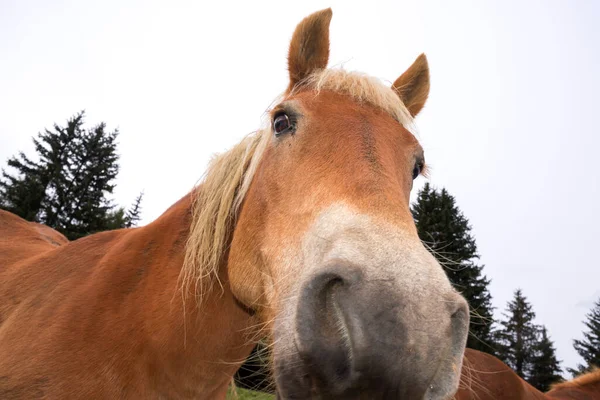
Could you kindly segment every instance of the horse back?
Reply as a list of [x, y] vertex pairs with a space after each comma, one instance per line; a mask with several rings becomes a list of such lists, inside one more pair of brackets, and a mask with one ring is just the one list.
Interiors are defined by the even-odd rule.
[[600, 368], [579, 376], [570, 381], [563, 382], [553, 385], [550, 391], [546, 392], [549, 399], [590, 400], [600, 400]]
[[589, 389], [583, 388], [572, 388], [567, 388], [552, 390], [546, 394], [548, 399], [557, 400], [596, 400], [600, 399], [600, 391], [596, 390]]
[[454, 400], [494, 400], [498, 399], [509, 400], [539, 400], [546, 399], [543, 393], [534, 388], [522, 379], [512, 370], [508, 366], [498, 359], [488, 354], [467, 348], [465, 354], [459, 389], [455, 396]]

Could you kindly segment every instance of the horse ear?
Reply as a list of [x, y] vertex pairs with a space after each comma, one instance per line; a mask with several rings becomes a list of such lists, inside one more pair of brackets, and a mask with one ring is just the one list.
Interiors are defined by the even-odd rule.
[[291, 41], [288, 56], [288, 67], [290, 79], [288, 90], [289, 91], [299, 82], [316, 70], [323, 69], [327, 66], [329, 55], [329, 27], [332, 16], [332, 10], [329, 8], [314, 13], [303, 19], [296, 28]]
[[413, 117], [419, 113], [427, 100], [430, 88], [429, 69], [427, 59], [425, 54], [421, 54], [409, 68], [393, 83], [392, 88], [396, 91], [407, 108]]

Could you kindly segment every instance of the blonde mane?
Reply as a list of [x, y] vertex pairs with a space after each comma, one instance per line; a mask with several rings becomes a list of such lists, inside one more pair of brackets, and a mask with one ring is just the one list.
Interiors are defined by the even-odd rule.
[[[221, 285], [218, 274], [236, 223], [239, 209], [246, 195], [256, 170], [271, 137], [270, 125], [248, 136], [226, 153], [214, 157], [208, 167], [201, 185], [193, 190], [192, 211], [192, 219], [189, 236], [186, 243], [184, 261], [179, 280], [185, 296], [192, 289], [199, 302], [205, 292], [211, 289], [215, 280]], [[324, 69], [314, 73], [294, 87], [290, 93], [283, 96], [284, 99], [300, 91], [311, 90], [318, 92], [322, 90], [332, 91], [350, 96], [357, 102], [369, 104], [386, 112], [409, 130], [413, 125], [413, 118], [395, 90], [385, 85], [377, 79], [357, 72], [348, 72], [341, 69]]]
[[180, 276], [181, 284], [185, 294], [193, 286], [196, 296], [201, 299], [202, 293], [211, 288], [215, 279], [220, 284], [218, 272], [232, 232], [235, 225], [239, 208], [245, 196], [259, 161], [268, 141], [268, 134], [263, 129], [248, 136], [226, 153], [213, 158], [208, 167], [202, 184], [194, 190], [192, 204], [192, 220], [185, 250], [184, 261]]
[[591, 384], [600, 382], [600, 368], [594, 368], [593, 370], [587, 373], [581, 375], [569, 381], [562, 382], [555, 384], [551, 386], [551, 390], [561, 389], [566, 388], [580, 388]]

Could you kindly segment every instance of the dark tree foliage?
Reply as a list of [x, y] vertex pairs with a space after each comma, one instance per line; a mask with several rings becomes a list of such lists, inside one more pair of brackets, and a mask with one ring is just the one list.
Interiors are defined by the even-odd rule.
[[535, 355], [535, 347], [538, 341], [537, 337], [539, 329], [534, 323], [535, 313], [520, 289], [515, 291], [513, 300], [508, 303], [506, 313], [503, 314], [505, 318], [499, 322], [501, 327], [496, 333], [498, 344], [498, 357], [516, 372], [521, 377], [528, 380], [531, 375], [532, 365]]
[[4, 170], [0, 182], [0, 206], [28, 220], [40, 222], [58, 230], [71, 240], [96, 232], [128, 226], [124, 209], [116, 208], [108, 197], [114, 190], [114, 181], [119, 171], [117, 145], [118, 131], [108, 132], [103, 122], [89, 129], [84, 129], [84, 111], [68, 120], [65, 128], [55, 124], [53, 130], [46, 130], [33, 139], [39, 161], [34, 161], [22, 153], [8, 160], [8, 165], [17, 172], [11, 174]]
[[532, 365], [530, 375], [528, 382], [539, 390], [545, 392], [549, 390], [552, 384], [562, 381], [562, 369], [556, 355], [556, 350], [553, 343], [548, 336], [546, 328], [542, 325], [538, 331], [538, 337], [536, 345], [534, 347], [534, 354], [532, 360]]
[[457, 290], [462, 293], [469, 303], [471, 310], [470, 335], [467, 343], [468, 347], [495, 355], [495, 345], [492, 327], [493, 323], [493, 309], [488, 286], [490, 282], [483, 274], [483, 266], [477, 264], [478, 256], [475, 240], [471, 234], [471, 227], [467, 219], [457, 207], [454, 197], [449, 194], [446, 189], [436, 190], [427, 183], [419, 192], [416, 202], [412, 206], [412, 211], [420, 238], [444, 268], [450, 281]]
[[542, 391], [547, 391], [552, 384], [562, 380], [560, 362], [556, 356], [556, 350], [548, 335], [546, 327], [534, 324], [535, 312], [520, 289], [515, 291], [514, 299], [508, 303], [504, 319], [500, 321], [501, 329], [496, 332], [498, 347], [498, 357], [516, 372], [520, 376], [526, 380], [532, 385]]
[[0, 181], [0, 204], [2, 208], [18, 215], [27, 220], [40, 222], [45, 221], [45, 214], [52, 212], [48, 210], [49, 192], [56, 196], [61, 192], [59, 188], [57, 194], [57, 183], [62, 179], [61, 175], [68, 166], [69, 162], [69, 156], [74, 150], [77, 138], [83, 122], [83, 112], [68, 121], [67, 127], [63, 128], [55, 124], [53, 132], [47, 129], [43, 133], [39, 133], [37, 138], [33, 138], [34, 145], [39, 161], [33, 161], [22, 152], [8, 160], [8, 166], [16, 170], [18, 174], [12, 175], [3, 169]]
[[141, 192], [134, 202], [130, 209], [126, 212], [125, 217], [125, 227], [133, 227], [137, 225], [141, 218], [141, 204], [144, 194], [145, 193]]
[[[11, 176], [2, 169], [2, 180], [0, 180], [0, 208], [9, 211], [30, 221], [39, 221], [38, 214], [45, 196], [44, 184], [41, 177], [36, 174], [27, 175], [18, 177]], [[14, 158], [9, 160], [9, 165], [14, 166], [16, 163]]]
[[586, 364], [580, 364], [575, 368], [568, 368], [569, 372], [575, 375], [587, 372], [596, 367], [600, 367], [600, 299], [598, 299], [590, 312], [586, 315], [587, 321], [583, 322], [587, 326], [587, 331], [583, 332], [584, 340], [574, 340], [574, 347], [578, 354], [582, 357]]

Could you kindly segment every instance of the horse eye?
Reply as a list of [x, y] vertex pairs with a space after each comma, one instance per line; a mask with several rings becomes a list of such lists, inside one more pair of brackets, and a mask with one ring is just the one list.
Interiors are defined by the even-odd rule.
[[413, 169], [412, 176], [413, 180], [417, 178], [420, 174], [422, 169], [422, 164], [418, 162], [417, 162], [414, 167]]
[[292, 124], [287, 114], [281, 113], [276, 116], [273, 122], [273, 129], [276, 136], [286, 133], [293, 130]]

